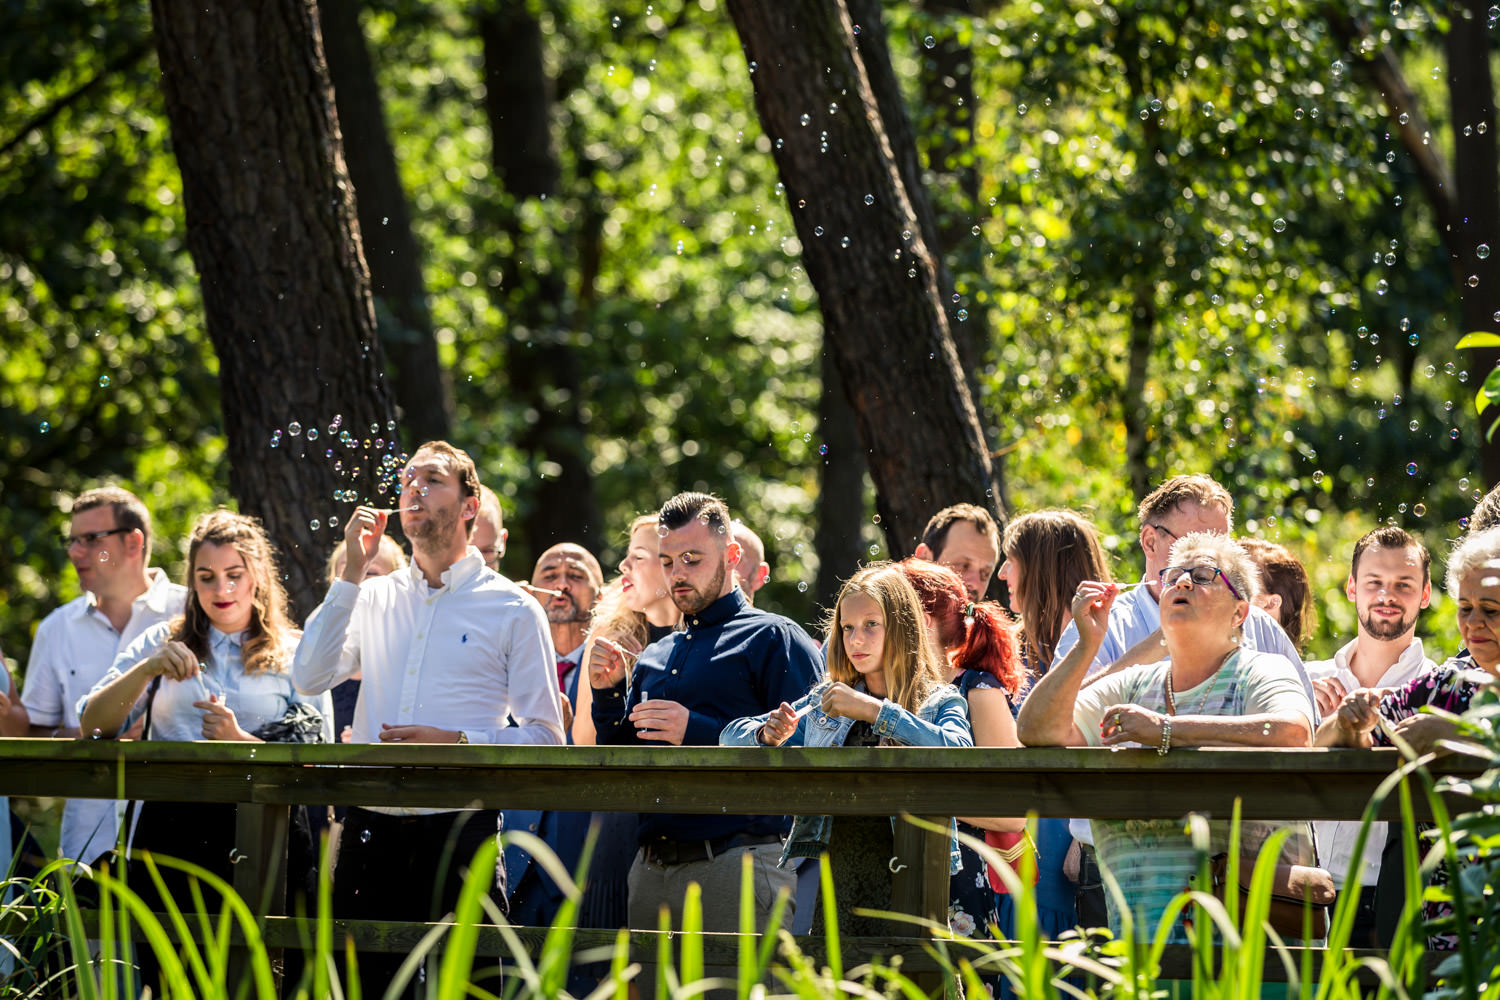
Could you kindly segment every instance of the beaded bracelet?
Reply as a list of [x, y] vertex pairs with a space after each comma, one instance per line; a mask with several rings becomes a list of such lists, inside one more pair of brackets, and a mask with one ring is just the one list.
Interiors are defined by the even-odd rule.
[[1171, 721], [1170, 717], [1164, 716], [1162, 722], [1162, 737], [1160, 746], [1157, 751], [1160, 756], [1165, 756], [1169, 751], [1171, 747]]

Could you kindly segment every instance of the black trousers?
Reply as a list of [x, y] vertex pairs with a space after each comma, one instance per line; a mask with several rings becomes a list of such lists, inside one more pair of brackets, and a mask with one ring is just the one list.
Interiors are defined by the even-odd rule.
[[[500, 816], [497, 811], [465, 811], [416, 816], [394, 816], [350, 806], [346, 814], [335, 871], [333, 901], [335, 916], [343, 919], [436, 921], [454, 909], [476, 850], [499, 833]], [[358, 960], [362, 996], [382, 996], [407, 955], [361, 951]], [[490, 880], [490, 897], [504, 914], [506, 902], [503, 856], [498, 856]], [[404, 992], [407, 997], [422, 995], [421, 976], [414, 976]], [[498, 994], [498, 979], [487, 986]], [[483, 972], [476, 967], [476, 980]]]

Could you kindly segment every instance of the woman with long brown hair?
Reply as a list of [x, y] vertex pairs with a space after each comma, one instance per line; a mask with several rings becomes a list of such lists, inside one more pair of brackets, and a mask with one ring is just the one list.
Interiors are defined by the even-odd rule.
[[[188, 599], [182, 616], [150, 628], [130, 644], [86, 698], [80, 714], [82, 730], [99, 738], [115, 738], [145, 717], [144, 739], [161, 741], [320, 742], [330, 741], [332, 717], [326, 699], [303, 696], [293, 688], [290, 668], [300, 634], [290, 619], [272, 544], [258, 520], [222, 509], [200, 516], [191, 533], [188, 550]], [[230, 854], [234, 845], [235, 806], [200, 802], [137, 804], [131, 837], [132, 853], [143, 850], [194, 862], [228, 879], [232, 876]], [[289, 863], [289, 881], [300, 886], [314, 855], [309, 842], [301, 844], [308, 855]], [[185, 887], [185, 880], [163, 870], [173, 895]]]

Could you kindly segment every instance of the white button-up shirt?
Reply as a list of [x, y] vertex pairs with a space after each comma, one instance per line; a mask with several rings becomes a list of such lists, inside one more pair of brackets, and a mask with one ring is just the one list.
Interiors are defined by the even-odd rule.
[[442, 586], [430, 589], [416, 564], [359, 586], [340, 580], [332, 584], [322, 605], [311, 614], [295, 659], [292, 677], [299, 691], [310, 694], [323, 692], [359, 672], [362, 682], [352, 726], [354, 743], [378, 743], [382, 725], [423, 725], [464, 732], [471, 743], [562, 745], [565, 741], [556, 674], [556, 658], [545, 613], [537, 601], [512, 582], [487, 568], [476, 548], [441, 574]]
[[[1371, 824], [1360, 865], [1354, 864], [1353, 851], [1361, 824], [1359, 821], [1339, 820], [1335, 821], [1316, 821], [1314, 825], [1321, 866], [1328, 870], [1341, 889], [1353, 870], [1359, 870], [1359, 884], [1374, 886], [1378, 881], [1381, 857], [1387, 839], [1388, 823], [1378, 821]], [[1422, 642], [1414, 636], [1395, 663], [1380, 677], [1374, 688], [1402, 687], [1421, 672], [1437, 667], [1435, 662], [1426, 657]], [[1314, 680], [1336, 678], [1348, 694], [1364, 687], [1349, 667], [1357, 643], [1357, 639], [1340, 648], [1332, 659], [1306, 663], [1308, 674]]]
[[[147, 629], [182, 613], [187, 593], [183, 586], [172, 583], [160, 568], [148, 569], [149, 588], [132, 603], [131, 615], [123, 631], [117, 632], [102, 612], [93, 594], [88, 592], [47, 614], [38, 627], [28, 661], [22, 700], [32, 724], [44, 727], [79, 728], [77, 705], [105, 675], [122, 649]], [[60, 842], [62, 857], [91, 862], [114, 845], [126, 803], [99, 799], [68, 799], [63, 808]]]

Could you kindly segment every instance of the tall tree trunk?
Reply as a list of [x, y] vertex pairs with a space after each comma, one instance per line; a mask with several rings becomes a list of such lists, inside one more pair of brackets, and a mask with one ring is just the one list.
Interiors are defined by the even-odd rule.
[[[1488, 16], [1487, 5], [1473, 0], [1458, 0], [1449, 9], [1451, 24], [1444, 41], [1448, 64], [1448, 84], [1456, 168], [1452, 170], [1430, 137], [1435, 131], [1414, 90], [1406, 80], [1396, 55], [1386, 47], [1369, 48], [1366, 25], [1351, 18], [1343, 8], [1330, 5], [1324, 13], [1356, 70], [1370, 88], [1381, 95], [1393, 132], [1411, 159], [1445, 248], [1460, 300], [1463, 333], [1500, 330], [1500, 265], [1493, 251], [1500, 251], [1500, 154], [1497, 150], [1496, 92], [1489, 61], [1492, 44], [1488, 32], [1481, 28]], [[1493, 417], [1487, 410], [1480, 421], [1482, 473], [1489, 487], [1500, 483], [1500, 433], [1491, 441], [1482, 437]], [[1500, 352], [1488, 348], [1469, 351], [1470, 385], [1479, 385], [1500, 360]]]
[[376, 302], [377, 329], [391, 367], [392, 387], [409, 445], [452, 435], [453, 401], [450, 377], [440, 362], [421, 268], [422, 262], [388, 132], [381, 96], [360, 21], [361, 0], [319, 0], [319, 11], [329, 72], [333, 83], [340, 130], [349, 175], [355, 189], [361, 235]]
[[[1465, 333], [1483, 331], [1500, 333], [1500, 218], [1500, 122], [1496, 115], [1496, 93], [1489, 60], [1494, 49], [1492, 30], [1484, 30], [1490, 5], [1476, 0], [1459, 0], [1450, 6], [1451, 25], [1445, 37], [1452, 130], [1455, 142], [1454, 173], [1459, 209], [1452, 232], [1445, 235], [1456, 278]], [[1481, 439], [1482, 469], [1488, 486], [1500, 485], [1500, 432], [1492, 439]], [[1491, 348], [1470, 351], [1471, 384], [1479, 385], [1500, 360], [1500, 351]], [[1481, 416], [1481, 433], [1495, 420], [1493, 410]]]
[[815, 598], [819, 606], [831, 608], [836, 602], [841, 580], [849, 577], [868, 556], [864, 550], [862, 530], [865, 519], [865, 462], [853, 413], [826, 346], [821, 356], [822, 386], [819, 407], [819, 436], [826, 451], [821, 457], [817, 520], [814, 543], [819, 559]]
[[[1138, 246], [1128, 263], [1123, 261], [1131, 298], [1130, 330], [1128, 340], [1127, 379], [1122, 399], [1122, 419], [1126, 440], [1126, 464], [1133, 497], [1144, 497], [1151, 490], [1147, 440], [1149, 428], [1145, 393], [1156, 325], [1159, 315], [1155, 280], [1161, 257], [1160, 246]], [[1136, 174], [1147, 206], [1162, 204], [1173, 196], [1160, 158], [1165, 156], [1161, 125], [1155, 116], [1148, 116], [1142, 123], [1142, 155], [1137, 159]], [[1150, 89], [1140, 55], [1140, 38], [1133, 21], [1127, 20], [1122, 26], [1115, 50], [1120, 56], [1131, 107], [1145, 107]]]
[[[920, 219], [931, 216], [922, 187], [908, 187], [883, 114], [892, 114], [895, 135], [911, 134], [903, 108], [879, 105], [871, 74], [890, 66], [867, 65], [859, 50], [849, 9], [844, 0], [793, 0], [772, 4], [748, 0], [730, 0], [728, 6], [750, 65], [760, 121], [769, 136], [825, 322], [825, 340], [853, 408], [877, 490], [877, 501], [892, 556], [910, 554], [930, 514], [949, 504], [969, 500], [999, 509], [999, 484], [949, 330], [940, 295], [938, 267]], [[862, 33], [884, 31], [879, 18], [862, 17]]]
[[[507, 381], [528, 422], [514, 443], [529, 457], [535, 481], [520, 514], [521, 531], [511, 532], [519, 566], [553, 543], [570, 540], [596, 553], [603, 548], [604, 530], [592, 476], [581, 406], [581, 378], [570, 340], [582, 317], [570, 308], [564, 268], [538, 269], [529, 262], [535, 247], [545, 242], [527, 232], [517, 210], [522, 201], [556, 194], [561, 172], [551, 134], [553, 88], [544, 64], [541, 28], [523, 2], [484, 3], [478, 19], [485, 59], [486, 109], [492, 134], [492, 163], [512, 200], [501, 206], [499, 225], [512, 251], [500, 264], [502, 305], [510, 325], [506, 354]], [[592, 303], [597, 266], [597, 229], [603, 221], [595, 205], [578, 212], [581, 223], [582, 286], [573, 300]]]
[[[360, 248], [351, 190], [344, 166], [313, 0], [244, 0], [231, 4], [153, 0], [152, 7], [164, 96], [182, 179], [188, 244], [201, 279], [207, 329], [217, 352], [232, 489], [243, 511], [261, 518], [281, 551], [288, 591], [298, 612], [307, 613], [322, 597], [324, 560], [339, 534], [310, 522], [348, 513], [348, 504], [335, 502], [335, 490], [374, 497], [381, 454], [373, 440], [395, 437], [394, 412], [384, 378], [368, 276]], [[313, 444], [290, 431], [290, 421], [323, 429], [327, 436]], [[353, 446], [325, 430], [336, 415]]]

